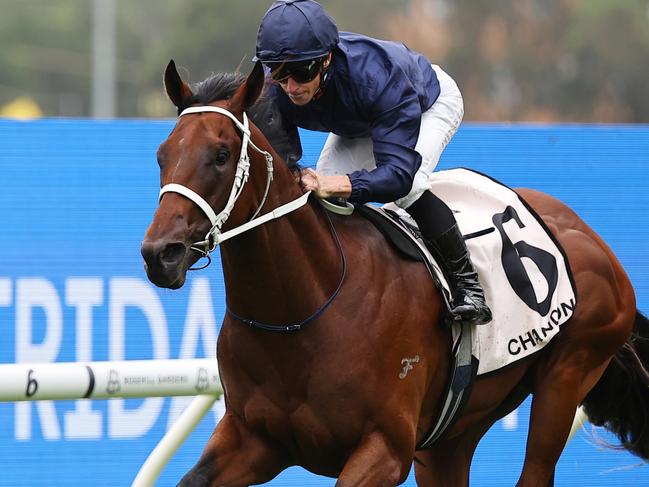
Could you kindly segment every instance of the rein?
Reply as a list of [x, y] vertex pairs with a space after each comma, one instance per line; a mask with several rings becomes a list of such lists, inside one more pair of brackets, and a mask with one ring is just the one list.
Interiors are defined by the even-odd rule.
[[340, 280], [337, 287], [325, 303], [307, 318], [298, 322], [291, 324], [275, 324], [267, 323], [241, 317], [235, 313], [226, 305], [226, 311], [234, 318], [251, 327], [274, 332], [293, 332], [301, 330], [305, 326], [317, 318], [331, 304], [338, 294], [341, 289], [346, 276], [347, 268], [346, 258], [339, 238], [328, 212], [324, 211], [328, 223], [341, 257], [342, 269]]
[[[159, 193], [159, 202], [166, 193], [177, 193], [194, 202], [208, 218], [212, 226], [203, 240], [194, 243], [189, 247], [209, 260], [204, 266], [191, 268], [189, 270], [200, 270], [206, 268], [211, 262], [210, 253], [214, 251], [219, 244], [267, 222], [279, 218], [300, 208], [307, 203], [311, 191], [261, 216], [257, 216], [266, 201], [273, 178], [273, 157], [269, 152], [261, 149], [251, 140], [251, 135], [247, 114], [243, 112], [243, 124], [229, 110], [214, 106], [197, 106], [187, 108], [181, 112], [178, 118], [190, 114], [210, 112], [219, 113], [231, 119], [242, 134], [241, 150], [235, 174], [234, 182], [227, 203], [221, 212], [217, 214], [202, 196], [182, 184], [170, 183], [162, 187]], [[225, 232], [220, 229], [227, 220], [249, 177], [250, 163], [248, 152], [248, 146], [265, 156], [267, 171], [267, 179], [263, 198], [256, 211], [248, 222]], [[346, 275], [347, 267], [346, 258], [338, 235], [327, 211], [324, 212], [341, 257], [342, 269], [341, 277], [337, 287], [328, 300], [309, 317], [296, 323], [285, 325], [276, 325], [243, 318], [239, 316], [226, 307], [228, 313], [234, 318], [254, 328], [276, 332], [294, 332], [316, 319], [333, 301], [341, 289]]]

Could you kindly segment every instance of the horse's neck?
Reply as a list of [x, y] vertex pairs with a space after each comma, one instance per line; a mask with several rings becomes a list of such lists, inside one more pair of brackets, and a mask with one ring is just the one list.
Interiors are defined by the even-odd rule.
[[[228, 306], [238, 315], [259, 321], [282, 324], [294, 323], [307, 317], [322, 305], [337, 287], [342, 271], [341, 255], [324, 212], [311, 203], [293, 212], [249, 231], [221, 245], [221, 251]], [[303, 195], [289, 169], [281, 161], [275, 164], [273, 182], [262, 212], [263, 214]], [[259, 201], [265, 186], [265, 169], [257, 160], [251, 168], [250, 189], [255, 195], [254, 201]], [[276, 155], [269, 146], [264, 147], [260, 144], [263, 148]]]

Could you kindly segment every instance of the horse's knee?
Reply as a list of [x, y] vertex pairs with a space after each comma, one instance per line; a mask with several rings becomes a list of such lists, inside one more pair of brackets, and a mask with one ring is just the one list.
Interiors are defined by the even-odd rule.
[[177, 487], [204, 487], [209, 485], [209, 482], [206, 476], [198, 475], [195, 472], [191, 471], [185, 475], [177, 485]]
[[280, 473], [288, 465], [277, 450], [269, 445], [262, 439], [246, 430], [235, 418], [226, 414], [217, 427], [214, 433], [208, 442], [199, 460], [177, 485], [181, 487], [204, 487], [216, 485], [226, 485], [230, 487], [241, 487], [268, 482]]
[[386, 466], [386, 486], [395, 486], [400, 484], [404, 482], [407, 478], [410, 470], [411, 464], [410, 462], [405, 462], [399, 459], [395, 458], [391, 458]]
[[205, 487], [210, 485], [210, 479], [212, 476], [211, 471], [211, 467], [206, 461], [205, 463], [202, 458], [190, 471], [186, 473], [177, 485], [177, 487]]
[[345, 474], [340, 476], [334, 487], [394, 487], [404, 482], [408, 476], [409, 468], [403, 468], [403, 465], [395, 459], [390, 459], [386, 458], [372, 469], [372, 471], [359, 475], [353, 475]]
[[364, 441], [349, 458], [339, 477], [336, 487], [394, 487], [406, 480], [412, 463], [412, 452], [408, 453], [408, 447], [398, 448], [385, 436], [378, 431], [370, 435]]

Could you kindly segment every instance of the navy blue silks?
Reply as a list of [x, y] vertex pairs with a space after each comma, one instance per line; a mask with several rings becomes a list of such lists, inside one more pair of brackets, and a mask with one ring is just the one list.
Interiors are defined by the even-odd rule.
[[406, 195], [411, 189], [414, 176], [421, 164], [421, 157], [415, 150], [419, 134], [422, 113], [429, 109], [439, 96], [440, 88], [436, 74], [427, 58], [398, 43], [378, 40], [357, 34], [341, 32], [339, 42], [333, 53], [333, 60], [321, 89], [323, 94], [304, 106], [295, 106], [278, 85], [271, 87], [270, 95], [276, 97], [287, 126], [302, 127], [310, 130], [330, 132], [348, 138], [371, 137], [377, 168], [370, 172], [362, 170], [351, 173], [352, 193], [350, 200], [356, 203], [393, 201]]
[[295, 106], [277, 84], [268, 93], [276, 98], [287, 127], [297, 135], [297, 127], [333, 133], [347, 138], [371, 138], [377, 168], [371, 171], [361, 170], [349, 174], [352, 185], [351, 201], [356, 203], [393, 201], [406, 195], [412, 187], [414, 176], [421, 164], [421, 157], [415, 150], [419, 134], [422, 113], [429, 109], [439, 96], [440, 88], [437, 76], [429, 60], [400, 43], [379, 40], [358, 34], [339, 32], [334, 21], [318, 3], [312, 0], [280, 0], [273, 3], [262, 20], [257, 39], [257, 60], [264, 62], [298, 61], [318, 58], [332, 51], [334, 60], [323, 75], [320, 94], [305, 106]]

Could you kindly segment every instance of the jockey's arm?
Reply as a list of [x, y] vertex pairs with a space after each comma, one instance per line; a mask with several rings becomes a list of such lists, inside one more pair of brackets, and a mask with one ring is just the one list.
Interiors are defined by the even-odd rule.
[[381, 90], [377, 95], [366, 100], [368, 111], [372, 114], [371, 135], [374, 160], [376, 167], [370, 170], [360, 169], [352, 172], [348, 175], [352, 187], [350, 201], [357, 203], [375, 202], [384, 203], [396, 200], [406, 195], [411, 190], [414, 177], [421, 164], [421, 156], [415, 149], [418, 139], [422, 113], [420, 104], [414, 89], [406, 83], [393, 83], [401, 86], [397, 89], [392, 84]]
[[340, 197], [346, 199], [350, 197], [352, 189], [350, 178], [346, 175], [323, 175], [309, 168], [302, 171], [301, 180], [301, 185], [304, 191], [312, 191], [320, 198], [325, 198]]

